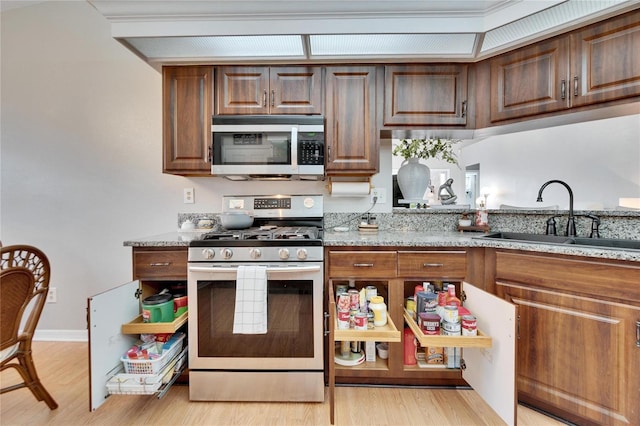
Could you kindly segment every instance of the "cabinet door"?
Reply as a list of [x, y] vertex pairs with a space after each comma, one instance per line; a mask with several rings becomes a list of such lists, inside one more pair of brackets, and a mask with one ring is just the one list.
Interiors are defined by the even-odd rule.
[[640, 318], [640, 307], [536, 289], [527, 289], [520, 286], [497, 281], [497, 293], [519, 306], [520, 322], [520, 334], [518, 344], [518, 391], [520, 400], [557, 414], [573, 422], [614, 425], [640, 424], [640, 409], [637, 398], [640, 393], [640, 350], [636, 345], [637, 322]]
[[360, 66], [348, 67], [326, 67], [326, 113], [327, 123], [325, 135], [327, 149], [325, 170], [328, 175], [371, 175], [377, 173], [379, 168], [379, 137], [377, 133], [376, 118], [376, 68], [372, 66]]
[[579, 106], [640, 95], [640, 37], [640, 12], [637, 11], [623, 17], [590, 27], [571, 36], [572, 46], [571, 102], [573, 106]]
[[467, 65], [426, 65], [422, 66], [385, 66], [384, 125], [466, 125], [467, 89]]
[[264, 67], [234, 66], [232, 67], [221, 67], [217, 69], [216, 80], [217, 95], [216, 100], [216, 110], [218, 114], [269, 114], [269, 67]]
[[569, 41], [567, 37], [563, 37], [547, 42], [541, 43], [506, 54], [490, 60], [491, 88], [491, 121], [496, 121], [561, 110], [569, 107], [569, 83], [568, 79], [569, 59]]
[[210, 160], [212, 99], [213, 83], [213, 66], [188, 66], [184, 67], [163, 67], [163, 172], [167, 173], [184, 175], [195, 174], [210, 174], [211, 167]]
[[106, 385], [109, 379], [123, 367], [120, 358], [137, 341], [137, 336], [121, 334], [121, 325], [138, 316], [140, 308], [139, 302], [135, 295], [139, 287], [139, 282], [134, 281], [88, 298], [87, 316], [88, 324], [90, 375], [89, 385], [90, 397], [90, 410], [93, 411], [103, 404], [109, 395]]
[[466, 296], [465, 305], [477, 318], [478, 328], [483, 330], [492, 340], [491, 348], [463, 348], [463, 358], [464, 362], [463, 377], [494, 411], [509, 425], [515, 425], [517, 411], [516, 388], [517, 329], [518, 307], [480, 289], [464, 281], [463, 286]]
[[269, 110], [270, 114], [322, 114], [322, 78], [321, 67], [272, 67], [269, 74], [270, 76]]

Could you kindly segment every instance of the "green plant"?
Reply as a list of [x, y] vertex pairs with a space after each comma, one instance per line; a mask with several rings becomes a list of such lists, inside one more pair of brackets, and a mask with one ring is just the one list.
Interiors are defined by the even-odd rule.
[[461, 141], [459, 140], [437, 138], [411, 139], [402, 139], [398, 145], [393, 150], [393, 155], [402, 157], [406, 159], [412, 158], [427, 159], [431, 158], [440, 159], [452, 164], [458, 164], [457, 156], [454, 151], [454, 145]]

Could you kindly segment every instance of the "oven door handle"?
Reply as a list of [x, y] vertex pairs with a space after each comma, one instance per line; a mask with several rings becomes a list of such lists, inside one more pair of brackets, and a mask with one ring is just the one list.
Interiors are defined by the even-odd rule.
[[[316, 272], [321, 270], [321, 265], [314, 265], [312, 266], [305, 266], [283, 267], [275, 267], [271, 268], [267, 267], [267, 273], [272, 272], [284, 273], [305, 272]], [[189, 266], [189, 272], [221, 272], [225, 273], [232, 272], [237, 272], [238, 268], [236, 267], [217, 267]]]

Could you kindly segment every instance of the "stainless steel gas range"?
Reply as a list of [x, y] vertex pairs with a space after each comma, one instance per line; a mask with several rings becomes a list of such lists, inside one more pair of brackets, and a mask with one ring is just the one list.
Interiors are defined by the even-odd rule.
[[323, 350], [323, 258], [322, 235], [323, 200], [321, 195], [224, 196], [223, 211], [240, 208], [254, 213], [254, 226], [245, 230], [222, 230], [207, 234], [201, 239], [190, 242], [188, 260], [189, 334], [189, 365], [190, 399], [204, 401], [324, 401]]

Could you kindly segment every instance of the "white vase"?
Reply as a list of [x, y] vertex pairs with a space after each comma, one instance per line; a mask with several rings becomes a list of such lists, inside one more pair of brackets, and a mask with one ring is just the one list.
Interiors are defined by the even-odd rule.
[[403, 162], [397, 173], [397, 182], [403, 197], [406, 200], [422, 200], [430, 182], [430, 168], [419, 162], [419, 159], [415, 158], [409, 158]]

